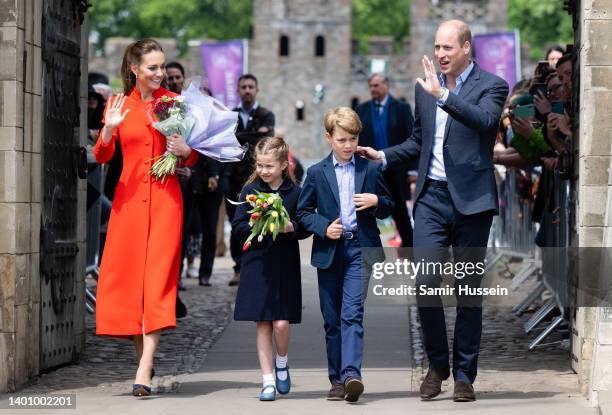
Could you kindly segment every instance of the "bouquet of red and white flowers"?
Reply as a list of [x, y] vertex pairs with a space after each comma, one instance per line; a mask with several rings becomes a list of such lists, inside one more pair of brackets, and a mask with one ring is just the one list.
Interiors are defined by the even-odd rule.
[[250, 194], [246, 196], [246, 202], [252, 206], [252, 209], [246, 212], [250, 214], [249, 224], [252, 228], [249, 236], [243, 246], [243, 252], [250, 248], [252, 239], [256, 237], [258, 242], [262, 241], [266, 234], [270, 233], [274, 241], [279, 233], [284, 229], [290, 220], [289, 215], [283, 204], [282, 198], [276, 193], [271, 193], [255, 192], [258, 194]]
[[[169, 97], [164, 95], [152, 103], [149, 113], [151, 117], [155, 128], [165, 136], [169, 136], [176, 133], [184, 137], [188, 137], [194, 125], [194, 119], [186, 116], [187, 107], [183, 96]], [[179, 157], [167, 151], [162, 155], [157, 157], [155, 162], [151, 168], [151, 174], [158, 180], [164, 181], [165, 175], [174, 174]]]

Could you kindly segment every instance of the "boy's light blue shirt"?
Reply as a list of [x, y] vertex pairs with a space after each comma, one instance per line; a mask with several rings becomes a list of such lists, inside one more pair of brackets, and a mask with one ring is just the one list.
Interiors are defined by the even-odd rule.
[[355, 206], [353, 199], [355, 192], [355, 159], [353, 155], [350, 161], [343, 164], [338, 161], [332, 152], [332, 159], [338, 185], [340, 204], [340, 217], [343, 228], [347, 231], [351, 231], [357, 229], [357, 222]]

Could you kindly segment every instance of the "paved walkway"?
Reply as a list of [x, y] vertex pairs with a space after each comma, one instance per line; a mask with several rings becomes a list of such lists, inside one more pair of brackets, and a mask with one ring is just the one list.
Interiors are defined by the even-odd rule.
[[137, 399], [128, 394], [135, 367], [130, 346], [126, 343], [90, 336], [86, 353], [80, 364], [60, 369], [42, 377], [22, 393], [76, 393], [77, 410], [46, 410], [0, 411], [0, 413], [71, 414], [242, 414], [248, 413], [275, 414], [351, 413], [362, 414], [430, 413], [463, 412], [489, 414], [550, 413], [574, 415], [598, 413], [578, 392], [577, 377], [569, 370], [567, 353], [554, 347], [529, 353], [525, 349], [526, 340], [516, 319], [502, 310], [486, 311], [480, 374], [475, 385], [479, 399], [476, 403], [459, 404], [451, 401], [452, 384], [445, 383], [443, 395], [431, 402], [421, 402], [417, 394], [422, 371], [422, 352], [415, 314], [407, 306], [374, 302], [366, 307], [366, 346], [363, 373], [367, 392], [357, 404], [325, 401], [324, 397], [328, 388], [322, 324], [316, 291], [316, 272], [308, 265], [307, 241], [303, 248], [303, 323], [294, 327], [289, 355], [293, 382], [292, 393], [271, 403], [258, 402], [261, 379], [255, 349], [254, 324], [233, 321], [223, 330], [230, 314], [233, 291], [225, 285], [231, 276], [228, 259], [217, 262], [213, 289], [196, 286], [194, 280], [188, 280], [191, 289], [183, 295], [190, 306], [190, 317], [181, 321], [176, 332], [164, 336], [157, 362], [161, 375], [154, 381], [159, 393], [149, 398]]

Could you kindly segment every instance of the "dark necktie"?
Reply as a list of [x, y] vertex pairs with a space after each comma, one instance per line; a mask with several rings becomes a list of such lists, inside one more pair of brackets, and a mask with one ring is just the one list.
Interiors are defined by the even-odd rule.
[[379, 102], [377, 102], [376, 105], [376, 110], [377, 116], [381, 117], [383, 110], [383, 105]]

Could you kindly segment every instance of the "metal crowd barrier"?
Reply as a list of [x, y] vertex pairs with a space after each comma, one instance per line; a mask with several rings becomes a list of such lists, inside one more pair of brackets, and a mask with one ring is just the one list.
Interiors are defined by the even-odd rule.
[[525, 331], [529, 333], [550, 314], [556, 310], [560, 313], [555, 316], [545, 329], [530, 343], [529, 349], [532, 350], [557, 327], [566, 320], [566, 307], [568, 303], [568, 280], [569, 258], [567, 249], [569, 245], [570, 201], [569, 194], [570, 188], [568, 180], [562, 180], [557, 173], [553, 173], [549, 185], [549, 194], [548, 203], [545, 207], [541, 223], [543, 228], [542, 271], [542, 284], [544, 288], [551, 296], [525, 325]]
[[490, 255], [488, 259], [487, 269], [493, 268], [496, 262], [505, 256], [522, 260], [522, 266], [512, 279], [511, 287], [514, 291], [524, 284], [531, 276], [536, 275], [538, 279], [526, 297], [512, 309], [515, 314], [520, 317], [533, 303], [543, 298], [544, 302], [524, 325], [524, 330], [528, 334], [538, 327], [547, 317], [557, 310], [557, 314], [551, 321], [529, 344], [529, 350], [535, 349], [543, 340], [566, 320], [567, 315], [566, 310], [568, 287], [568, 256], [565, 248], [569, 246], [569, 224], [570, 216], [569, 181], [560, 179], [558, 173], [544, 172], [540, 176], [539, 185], [545, 196], [538, 237], [539, 243], [543, 249], [536, 246], [536, 228], [532, 222], [533, 198], [520, 197], [519, 186], [521, 173], [515, 169], [507, 169], [503, 172], [498, 188], [500, 199], [500, 215], [495, 218], [492, 231]]
[[522, 266], [512, 281], [511, 287], [514, 291], [528, 278], [538, 270], [539, 262], [536, 257], [535, 242], [535, 230], [532, 220], [532, 203], [521, 199], [519, 192], [520, 175], [516, 169], [502, 169], [501, 181], [498, 185], [498, 193], [500, 200], [500, 214], [494, 218], [492, 233], [493, 237], [489, 251], [490, 256], [487, 260], [487, 270], [491, 269], [502, 257], [507, 256], [522, 259]]

